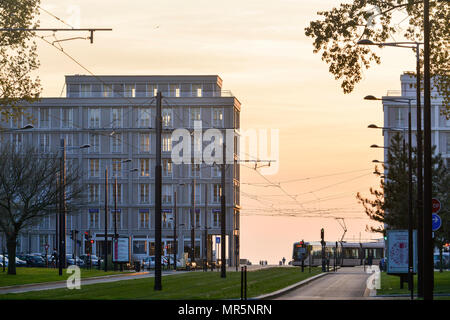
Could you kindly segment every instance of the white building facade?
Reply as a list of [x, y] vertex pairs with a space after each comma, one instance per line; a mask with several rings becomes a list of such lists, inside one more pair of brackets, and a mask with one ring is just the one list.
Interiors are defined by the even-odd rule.
[[[108, 235], [110, 240], [114, 232], [114, 179], [118, 183], [116, 224], [118, 235], [131, 237], [131, 251], [133, 259], [155, 254], [154, 190], [155, 186], [155, 123], [156, 91], [162, 92], [162, 120], [163, 124], [162, 145], [162, 233], [163, 255], [173, 255], [176, 246], [179, 258], [184, 252], [190, 252], [191, 240], [191, 226], [195, 231], [195, 258], [201, 260], [207, 257], [209, 261], [220, 258], [216, 238], [220, 236], [220, 210], [221, 176], [220, 167], [212, 165], [173, 164], [171, 157], [172, 145], [171, 134], [176, 128], [194, 129], [194, 121], [201, 121], [203, 131], [211, 128], [239, 130], [240, 124], [240, 102], [228, 91], [222, 90], [222, 79], [218, 76], [92, 76], [74, 75], [66, 77], [66, 98], [42, 98], [24, 110], [34, 119], [33, 129], [0, 134], [2, 141], [9, 140], [17, 145], [33, 144], [41, 152], [59, 152], [60, 141], [64, 137], [67, 148], [67, 171], [74, 165], [81, 167], [86, 192], [84, 205], [75, 212], [68, 212], [66, 224], [67, 254], [74, 252], [74, 240], [69, 237], [72, 230], [78, 230], [77, 255], [86, 253], [87, 244], [82, 237], [85, 231], [91, 232], [94, 242], [93, 253], [102, 256], [105, 233], [105, 169], [108, 168]], [[239, 261], [239, 248], [240, 176], [238, 160], [226, 166], [226, 243], [227, 261], [230, 266]], [[24, 232], [18, 237], [17, 253], [44, 253], [46, 244], [52, 249], [55, 245], [55, 214], [42, 220], [38, 226]], [[19, 128], [27, 123], [26, 119], [13, 123], [1, 123], [4, 128]], [[175, 192], [176, 198], [176, 242], [174, 236]], [[91, 145], [86, 149], [78, 149], [85, 144]]]
[[[415, 73], [411, 72], [405, 72], [400, 76], [401, 84], [401, 91], [392, 90], [388, 91], [386, 96], [383, 96], [384, 126], [382, 127], [394, 129], [404, 129], [406, 142], [408, 138], [408, 101], [404, 99], [411, 99], [411, 117], [412, 139], [412, 147], [418, 146], [416, 137], [417, 131], [416, 85], [416, 80]], [[431, 94], [431, 133], [432, 145], [436, 146], [436, 152], [441, 154], [447, 167], [450, 167], [450, 119], [446, 119], [442, 112], [445, 107], [443, 104], [443, 100], [434, 89]], [[399, 132], [387, 129], [383, 130], [384, 140], [384, 146], [389, 147], [392, 137]], [[422, 118], [422, 136], [423, 134], [423, 83], [421, 87], [422, 91], [421, 104]], [[388, 99], [395, 99], [402, 100], [402, 102], [390, 101]], [[385, 149], [384, 158], [387, 162], [387, 149]]]

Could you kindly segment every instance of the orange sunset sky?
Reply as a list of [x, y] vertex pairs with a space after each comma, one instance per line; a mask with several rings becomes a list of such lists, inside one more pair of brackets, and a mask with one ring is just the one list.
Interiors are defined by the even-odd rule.
[[[273, 128], [279, 130], [279, 170], [277, 174], [264, 177], [274, 184], [280, 183], [281, 188], [270, 184], [252, 168], [241, 166], [241, 203], [243, 208], [241, 218], [241, 258], [247, 258], [256, 264], [260, 259], [276, 264], [283, 256], [290, 261], [292, 254], [292, 242], [300, 240], [319, 240], [321, 227], [325, 228], [325, 240], [336, 241], [342, 236], [342, 229], [335, 217], [344, 217], [347, 228], [346, 240], [379, 238], [379, 235], [365, 232], [366, 224], [372, 224], [355, 198], [356, 192], [360, 191], [367, 196], [370, 186], [378, 187], [378, 181], [373, 174], [373, 159], [383, 160], [382, 149], [369, 149], [370, 144], [383, 144], [381, 131], [366, 128], [371, 122], [382, 126], [383, 116], [381, 103], [362, 100], [365, 95], [385, 96], [387, 90], [400, 89], [400, 73], [415, 69], [415, 56], [411, 51], [392, 48], [378, 49], [383, 62], [364, 72], [363, 79], [352, 94], [345, 95], [318, 54], [313, 53], [312, 40], [304, 35], [304, 29], [319, 11], [330, 9], [343, 1], [283, 0], [271, 1], [261, 0], [227, 1], [205, 0], [137, 0], [133, 1], [101, 0], [41, 0], [42, 7], [75, 27], [113, 28], [113, 32], [96, 32], [93, 45], [86, 40], [75, 40], [61, 43], [64, 50], [92, 72], [99, 75], [218, 74], [223, 80], [223, 89], [232, 91], [242, 104], [241, 128]], [[89, 74], [53, 47], [37, 38], [41, 65], [38, 74], [42, 82], [45, 97], [59, 97], [63, 88], [65, 74]], [[42, 27], [67, 27], [42, 10], [40, 19]], [[57, 37], [61, 39], [75, 36], [58, 32]], [[403, 17], [398, 17], [399, 28], [406, 27]], [[76, 36], [88, 37], [88, 33], [81, 33]], [[328, 217], [319, 215], [327, 212]], [[277, 216], [268, 216], [269, 212]]]

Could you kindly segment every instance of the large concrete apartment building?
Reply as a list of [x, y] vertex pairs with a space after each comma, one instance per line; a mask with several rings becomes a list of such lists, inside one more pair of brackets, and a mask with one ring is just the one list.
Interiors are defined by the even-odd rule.
[[[113, 184], [116, 177], [118, 182], [116, 223], [119, 235], [131, 237], [131, 253], [135, 260], [155, 253], [154, 189], [155, 181], [155, 121], [156, 91], [162, 92], [162, 121], [163, 125], [162, 144], [162, 234], [163, 254], [174, 254], [174, 218], [175, 192], [177, 196], [176, 242], [178, 257], [185, 252], [190, 252], [192, 225], [195, 233], [195, 255], [197, 259], [205, 258], [205, 252], [210, 260], [219, 259], [220, 246], [225, 241], [215, 239], [220, 237], [220, 211], [221, 173], [219, 165], [173, 164], [171, 158], [172, 143], [171, 132], [178, 128], [194, 129], [194, 121], [201, 121], [203, 130], [211, 128], [240, 128], [240, 102], [228, 91], [222, 90], [222, 80], [218, 75], [108, 76], [71, 75], [66, 77], [66, 98], [42, 98], [24, 110], [34, 118], [34, 129], [0, 133], [2, 141], [9, 140], [17, 145], [32, 144], [42, 152], [60, 153], [60, 140], [64, 137], [67, 148], [67, 171], [74, 165], [81, 167], [86, 192], [85, 203], [75, 212], [68, 212], [66, 224], [66, 241], [68, 254], [72, 253], [74, 241], [69, 238], [71, 230], [79, 230], [77, 255], [86, 253], [86, 244], [82, 236], [84, 232], [91, 231], [94, 240], [93, 253], [103, 256], [105, 209], [105, 175], [108, 168], [108, 233], [110, 237], [114, 234], [114, 207]], [[236, 161], [226, 166], [226, 251], [228, 264], [233, 265], [239, 261], [239, 246], [240, 178], [239, 165]], [[45, 252], [46, 243], [52, 249], [55, 245], [55, 215], [46, 217], [36, 226], [20, 234], [17, 247], [19, 253]], [[4, 128], [19, 128], [26, 124], [26, 119], [13, 123], [1, 123]], [[83, 149], [77, 148], [88, 143], [90, 148]], [[207, 242], [205, 247], [205, 231], [207, 235]]]
[[[407, 139], [408, 119], [408, 98], [411, 102], [411, 117], [412, 139], [412, 144], [415, 148], [417, 144], [416, 138], [417, 128], [416, 89], [416, 82], [415, 73], [411, 72], [405, 72], [400, 76], [401, 86], [401, 90], [389, 90], [386, 96], [383, 96], [384, 126], [386, 128], [405, 129], [405, 139]], [[432, 145], [436, 145], [436, 153], [441, 153], [446, 165], [450, 168], [450, 121], [440, 112], [445, 108], [442, 97], [439, 96], [437, 91], [433, 89], [431, 101], [431, 131]], [[399, 132], [387, 129], [383, 130], [384, 140], [384, 146], [389, 147], [392, 137]], [[423, 129], [423, 93], [421, 102], [422, 108], [422, 131]], [[387, 149], [385, 149], [384, 157], [387, 162]], [[388, 101], [391, 99], [397, 99], [397, 101]]]

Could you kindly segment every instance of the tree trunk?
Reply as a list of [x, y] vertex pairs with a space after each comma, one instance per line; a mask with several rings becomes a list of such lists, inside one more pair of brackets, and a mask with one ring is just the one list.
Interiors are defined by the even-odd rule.
[[8, 233], [7, 237], [7, 241], [8, 261], [9, 259], [8, 266], [8, 274], [11, 275], [16, 275], [16, 241], [17, 235], [14, 233]]

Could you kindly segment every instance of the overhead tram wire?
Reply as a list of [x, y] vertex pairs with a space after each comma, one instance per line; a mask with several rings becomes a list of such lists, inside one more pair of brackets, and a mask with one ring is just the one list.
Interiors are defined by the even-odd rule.
[[[343, 175], [351, 173], [360, 172], [370, 170], [372, 170], [372, 168], [369, 168], [365, 169], [357, 170], [341, 172], [337, 173], [311, 177], [294, 179], [282, 181], [279, 182], [279, 184], [292, 183], [292, 182], [305, 181], [327, 177], [329, 177], [339, 175]], [[241, 184], [257, 185], [262, 183], [243, 183]]]
[[67, 26], [73, 29], [75, 29], [75, 27], [69, 24], [63, 20], [47, 10], [43, 8], [41, 7], [43, 6], [38, 6], [38, 8], [54, 18], [62, 23]]

